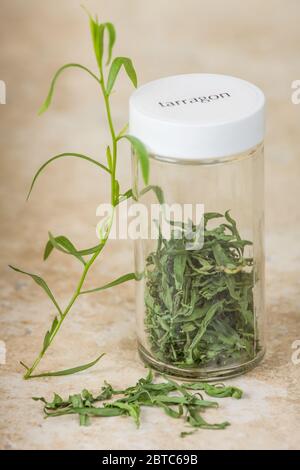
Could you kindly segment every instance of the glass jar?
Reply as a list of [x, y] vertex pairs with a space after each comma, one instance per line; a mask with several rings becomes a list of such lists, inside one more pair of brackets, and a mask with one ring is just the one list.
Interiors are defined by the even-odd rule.
[[150, 153], [150, 180], [147, 186], [143, 183], [137, 157], [133, 151], [133, 191], [136, 199], [147, 211], [147, 227], [135, 242], [135, 267], [138, 280], [136, 291], [136, 317], [139, 354], [144, 362], [159, 371], [181, 377], [201, 380], [226, 378], [245, 372], [255, 366], [262, 358], [265, 352], [264, 329], [264, 167], [263, 150], [265, 97], [257, 87], [240, 79], [219, 75], [193, 74], [164, 78], [143, 86], [132, 95], [130, 103], [130, 132], [145, 143]]

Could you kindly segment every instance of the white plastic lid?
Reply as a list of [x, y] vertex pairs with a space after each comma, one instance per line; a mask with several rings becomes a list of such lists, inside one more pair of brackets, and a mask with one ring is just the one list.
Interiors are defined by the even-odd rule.
[[168, 77], [150, 82], [138, 88], [132, 95], [130, 99], [130, 114], [129, 118], [130, 134], [142, 140], [151, 153], [168, 158], [202, 160], [200, 159], [223, 157], [240, 153], [250, 149], [263, 141], [264, 135], [264, 116], [265, 100], [263, 92], [251, 83], [234, 77], [214, 74], [189, 74]]

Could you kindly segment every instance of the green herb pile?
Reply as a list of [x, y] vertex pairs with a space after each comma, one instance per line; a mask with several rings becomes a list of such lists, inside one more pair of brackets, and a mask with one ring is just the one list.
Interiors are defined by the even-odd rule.
[[[48, 402], [42, 397], [34, 397], [33, 399], [44, 403], [45, 418], [74, 414], [79, 416], [80, 425], [88, 425], [91, 417], [110, 417], [123, 415], [131, 417], [138, 427], [140, 423], [141, 407], [157, 407], [162, 409], [168, 416], [182, 420], [193, 428], [216, 429], [224, 429], [229, 425], [227, 421], [215, 424], [210, 424], [202, 417], [202, 413], [208, 408], [218, 408], [218, 403], [214, 401], [205, 399], [200, 392], [204, 392], [211, 397], [221, 398], [228, 397], [241, 398], [243, 392], [238, 388], [221, 384], [212, 385], [207, 383], [188, 383], [180, 384], [166, 377], [164, 382], [154, 383], [151, 369], [146, 378], [140, 379], [135, 385], [124, 390], [116, 390], [109, 384], [105, 382], [99, 395], [93, 396], [86, 388], [79, 394], [72, 395], [67, 399], [62, 399], [58, 394], [54, 394], [52, 402]], [[181, 438], [192, 433], [196, 430], [181, 432]], [[95, 406], [97, 402], [105, 402], [99, 407]], [[120, 397], [113, 401], [114, 396]]]
[[[224, 215], [217, 213], [205, 213], [204, 218], [204, 243], [202, 249], [186, 250], [188, 240], [184, 232], [180, 239], [176, 238], [174, 229], [170, 239], [159, 238], [156, 250], [147, 257], [145, 300], [146, 310], [145, 325], [152, 351], [157, 359], [180, 367], [223, 366], [247, 361], [253, 358], [257, 347], [255, 336], [255, 321], [253, 309], [253, 258], [245, 258], [244, 247], [253, 243], [241, 238], [235, 221], [227, 211]], [[209, 221], [220, 218], [224, 219], [216, 228], [209, 228]]]

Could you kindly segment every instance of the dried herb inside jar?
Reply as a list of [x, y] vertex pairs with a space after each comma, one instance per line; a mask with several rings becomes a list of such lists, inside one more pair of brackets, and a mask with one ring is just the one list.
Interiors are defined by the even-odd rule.
[[[253, 258], [245, 256], [245, 246], [253, 243], [241, 238], [235, 221], [228, 211], [223, 215], [218, 213], [205, 213], [204, 218], [204, 242], [202, 248], [190, 250], [186, 248], [189, 241], [187, 234], [188, 228], [183, 224], [183, 237], [177, 238], [173, 229], [169, 239], [165, 239], [160, 234], [156, 250], [147, 257], [145, 303], [146, 308], [145, 325], [152, 353], [159, 360], [182, 367], [213, 366], [229, 365], [238, 362], [244, 362], [253, 358], [258, 347], [255, 336], [255, 320], [253, 308]], [[210, 227], [212, 219], [222, 219], [218, 226]]]

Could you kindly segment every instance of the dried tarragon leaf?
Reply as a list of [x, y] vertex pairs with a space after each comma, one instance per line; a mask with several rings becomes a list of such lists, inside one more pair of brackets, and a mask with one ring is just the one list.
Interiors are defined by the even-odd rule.
[[[164, 362], [173, 364], [179, 367], [223, 366], [252, 360], [259, 346], [255, 337], [255, 318], [253, 308], [253, 289], [254, 285], [253, 268], [253, 258], [246, 257], [244, 247], [253, 243], [242, 239], [238, 231], [236, 223], [227, 210], [224, 215], [219, 213], [204, 213], [204, 243], [201, 249], [186, 249], [188, 228], [182, 223], [183, 237], [176, 237], [176, 230], [171, 231], [171, 239], [164, 239], [160, 234], [156, 250], [147, 256], [146, 272], [145, 305], [146, 309], [145, 326], [152, 352], [155, 358]], [[213, 228], [207, 227], [212, 219], [220, 219], [220, 224]]]
[[[146, 377], [140, 379], [135, 385], [122, 390], [116, 390], [106, 382], [97, 396], [85, 389], [79, 394], [70, 395], [66, 400], [55, 393], [53, 399], [49, 402], [43, 397], [33, 397], [33, 400], [43, 402], [45, 418], [74, 414], [79, 416], [79, 425], [88, 425], [91, 417], [97, 417], [130, 416], [139, 428], [141, 411], [142, 406], [161, 408], [170, 418], [181, 419], [192, 428], [215, 429], [225, 429], [230, 423], [226, 421], [219, 423], [210, 424], [201, 416], [205, 409], [218, 407], [218, 402], [204, 399], [198, 391], [203, 391], [210, 396], [219, 398], [226, 397], [232, 397], [238, 399], [242, 397], [242, 390], [236, 387], [219, 384], [214, 385], [203, 382], [179, 384], [173, 380], [165, 378], [164, 382], [155, 383], [151, 369]], [[195, 431], [180, 433], [181, 437], [185, 437]], [[103, 406], [96, 406], [98, 402], [103, 402]], [[190, 390], [198, 392], [192, 394]], [[117, 395], [118, 399], [112, 399]]]

